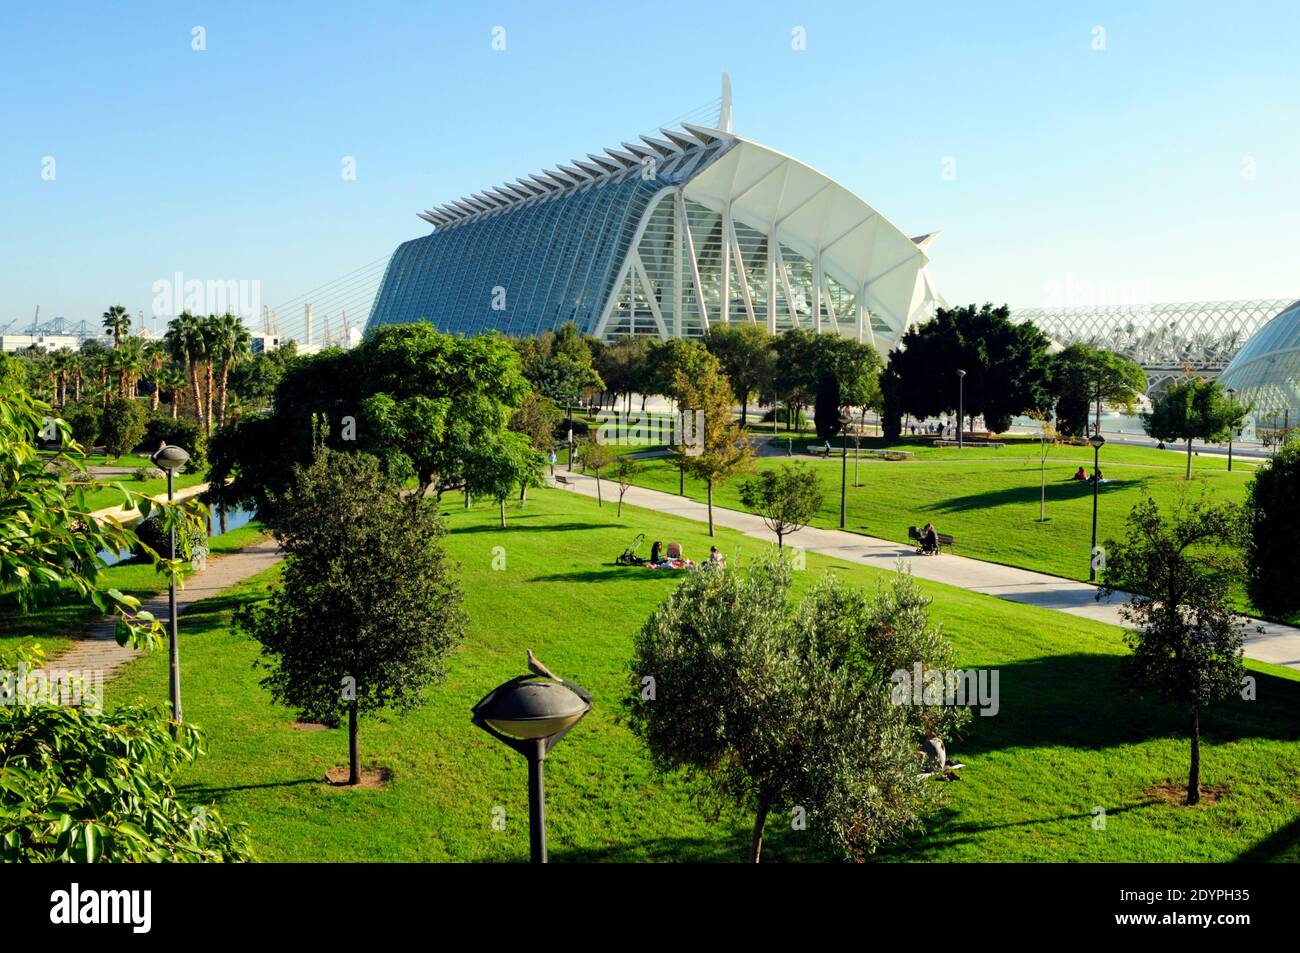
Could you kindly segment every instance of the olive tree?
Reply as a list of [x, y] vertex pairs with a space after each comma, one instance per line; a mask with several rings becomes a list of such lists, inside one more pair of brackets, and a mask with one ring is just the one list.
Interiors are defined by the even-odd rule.
[[634, 694], [626, 701], [632, 729], [643, 739], [658, 770], [686, 772], [705, 798], [747, 811], [754, 817], [749, 860], [760, 861], [766, 822], [773, 811], [803, 810], [808, 830], [823, 846], [857, 860], [917, 827], [943, 787], [924, 780], [917, 746], [920, 737], [957, 730], [967, 714], [964, 710], [899, 702], [893, 690], [896, 674], [914, 667], [944, 669], [951, 665], [952, 648], [928, 622], [927, 604], [909, 575], [901, 573], [873, 596], [827, 574], [796, 607], [791, 605], [792, 568], [789, 561], [774, 554], [744, 570], [693, 570], [646, 622], [636, 638], [631, 668]]
[[1106, 562], [1099, 599], [1121, 589], [1136, 593], [1120, 612], [1133, 627], [1126, 638], [1132, 652], [1127, 672], [1136, 689], [1156, 692], [1181, 709], [1187, 715], [1191, 752], [1186, 803], [1196, 805], [1200, 796], [1200, 712], [1207, 706], [1241, 691], [1245, 621], [1233, 611], [1233, 592], [1243, 573], [1238, 547], [1242, 519], [1235, 505], [1179, 499], [1166, 519], [1152, 498], [1136, 505], [1127, 518], [1125, 539], [1105, 542]]
[[440, 546], [444, 530], [430, 501], [409, 505], [370, 455], [321, 449], [311, 465], [296, 468], [289, 490], [274, 501], [280, 520], [275, 533], [286, 555], [281, 582], [265, 602], [242, 608], [235, 616], [235, 628], [262, 644], [262, 664], [270, 673], [261, 681], [275, 700], [301, 710], [303, 717], [333, 725], [348, 720], [350, 785], [359, 782], [358, 718], [385, 709], [404, 715], [423, 703], [427, 687], [443, 678], [446, 657], [462, 639], [465, 625], [459, 585]]

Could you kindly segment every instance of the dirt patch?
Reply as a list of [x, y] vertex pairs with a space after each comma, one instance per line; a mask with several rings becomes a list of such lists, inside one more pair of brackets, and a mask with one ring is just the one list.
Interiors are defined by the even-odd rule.
[[[1187, 792], [1187, 784], [1169, 781], [1164, 783], [1145, 788], [1144, 793], [1165, 803], [1176, 806], [1187, 806], [1186, 796]], [[1197, 806], [1217, 804], [1227, 792], [1227, 787], [1220, 785], [1201, 785], [1200, 790], [1200, 800]]]
[[326, 731], [331, 727], [322, 723], [295, 721], [291, 723], [292, 729], [298, 731]]
[[348, 780], [350, 772], [348, 766], [336, 766], [328, 770], [325, 774], [325, 779], [331, 786], [347, 788], [366, 789], [377, 789], [385, 787], [390, 781], [392, 777], [392, 770], [386, 767], [377, 765], [362, 766], [360, 774], [360, 782], [354, 785], [349, 785]]

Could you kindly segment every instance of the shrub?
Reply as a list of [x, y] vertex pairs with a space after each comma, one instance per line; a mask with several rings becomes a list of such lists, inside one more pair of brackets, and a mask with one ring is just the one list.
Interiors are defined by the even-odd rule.
[[[164, 527], [160, 514], [156, 513], [139, 522], [135, 531], [139, 542], [165, 558], [169, 550], [170, 535]], [[191, 560], [200, 560], [206, 557], [208, 550], [207, 536], [201, 525], [191, 525], [188, 553]], [[178, 557], [182, 557], [186, 552], [185, 541], [178, 531], [177, 546]], [[137, 546], [137, 554], [143, 555], [143, 550]]]
[[147, 413], [140, 403], [134, 400], [122, 398], [113, 398], [104, 409], [101, 416], [100, 435], [107, 456], [116, 458], [138, 447], [145, 436]]
[[88, 451], [97, 444], [100, 435], [102, 411], [99, 407], [84, 403], [65, 407], [62, 413], [63, 418], [70, 426], [74, 440], [84, 449]]
[[182, 417], [173, 420], [168, 414], [154, 413], [148, 418], [143, 439], [139, 445], [142, 450], [151, 454], [157, 450], [161, 443], [178, 446], [186, 450], [191, 458], [191, 470], [205, 467], [207, 463], [207, 439], [199, 422], [191, 418]]
[[1300, 609], [1300, 591], [1294, 584], [1297, 561], [1300, 557], [1300, 513], [1294, 505], [1300, 485], [1300, 440], [1290, 440], [1262, 466], [1256, 472], [1248, 492], [1245, 514], [1249, 531], [1246, 538], [1246, 552], [1248, 572], [1248, 590], [1252, 603], [1260, 610], [1272, 616], [1288, 616]]
[[133, 471], [133, 479], [140, 482], [146, 482], [150, 480], [160, 478], [166, 475], [160, 470], [153, 467], [140, 467]]
[[[778, 415], [778, 425], [784, 428], [789, 420], [787, 407], [781, 407], [776, 409], [769, 409], [762, 415], [762, 421], [769, 424], [773, 422], [774, 415]], [[808, 420], [801, 408], [793, 415], [795, 419], [794, 429], [801, 430], [808, 429]]]

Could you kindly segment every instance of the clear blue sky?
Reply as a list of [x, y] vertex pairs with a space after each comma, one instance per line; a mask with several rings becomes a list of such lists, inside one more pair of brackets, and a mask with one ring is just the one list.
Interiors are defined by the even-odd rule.
[[[733, 77], [735, 131], [794, 156], [846, 184], [907, 232], [944, 231], [931, 250], [935, 283], [950, 302], [991, 300], [1031, 307], [1067, 293], [1086, 304], [1089, 283], [1110, 283], [1119, 294], [1163, 300], [1300, 296], [1300, 68], [1294, 49], [1300, 10], [1296, 3], [831, 3], [693, 2], [540, 4], [341, 2], [308, 3], [8, 3], [0, 14], [0, 324], [33, 314], [96, 319], [109, 303], [149, 311], [153, 281], [171, 276], [261, 281], [263, 303], [274, 305], [390, 253], [399, 242], [428, 232], [415, 211], [630, 138], [715, 99], [722, 69]], [[491, 49], [492, 27], [506, 27], [506, 51]], [[193, 26], [206, 30], [206, 51], [191, 50]], [[356, 157], [356, 181], [341, 177], [343, 156]], [[805, 28], [807, 50], [792, 50], [792, 28]], [[56, 179], [41, 178], [45, 155], [56, 158]], [[1105, 29], [1105, 50], [1093, 50], [1095, 26]], [[945, 156], [955, 160], [955, 179], [942, 177]]]

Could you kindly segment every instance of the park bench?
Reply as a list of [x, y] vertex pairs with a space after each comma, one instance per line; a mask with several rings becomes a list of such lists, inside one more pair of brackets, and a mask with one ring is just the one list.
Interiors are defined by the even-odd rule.
[[555, 483], [561, 486], [572, 487], [575, 485], [567, 477], [561, 474], [555, 474], [554, 479]]
[[[937, 533], [938, 551], [942, 551], [946, 547], [952, 547], [955, 541], [953, 535], [942, 533]], [[908, 537], [917, 544], [917, 551], [921, 552], [921, 532], [919, 528], [915, 526], [910, 526], [908, 530]]]
[[806, 452], [812, 455], [817, 456], [829, 457], [834, 448], [829, 452], [824, 444], [808, 444]]

